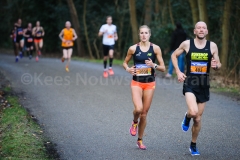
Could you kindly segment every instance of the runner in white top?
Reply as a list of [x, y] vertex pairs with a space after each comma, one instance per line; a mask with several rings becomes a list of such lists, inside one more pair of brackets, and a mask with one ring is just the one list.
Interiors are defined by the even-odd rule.
[[[102, 41], [103, 45], [103, 49], [104, 59], [103, 57], [104, 68], [103, 77], [107, 78], [108, 77], [108, 73], [109, 71], [109, 75], [114, 75], [114, 73], [112, 69], [113, 56], [114, 52], [114, 45], [118, 38], [116, 26], [112, 24], [112, 18], [111, 16], [107, 16], [107, 21], [106, 19], [107, 24], [102, 25], [100, 29], [98, 34], [99, 36], [103, 36], [103, 40]], [[109, 57], [109, 68], [107, 71], [107, 61]]]

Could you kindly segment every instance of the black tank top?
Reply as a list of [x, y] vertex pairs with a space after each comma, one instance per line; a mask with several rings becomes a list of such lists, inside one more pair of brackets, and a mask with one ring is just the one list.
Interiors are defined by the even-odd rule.
[[155, 70], [152, 68], [146, 65], [145, 60], [148, 60], [149, 58], [155, 63], [156, 56], [153, 49], [153, 45], [151, 42], [149, 50], [146, 52], [142, 52], [140, 48], [139, 44], [137, 44], [136, 50], [134, 54], [133, 55], [134, 64], [136, 69], [136, 76], [133, 76], [133, 80], [135, 81], [144, 83], [153, 82], [155, 81]]
[[33, 42], [32, 30], [27, 29], [27, 32], [25, 34], [30, 36], [28, 37], [26, 37], [28, 43], [29, 41], [29, 43]]
[[203, 87], [209, 87], [209, 76], [211, 63], [212, 55], [210, 48], [210, 41], [207, 41], [205, 47], [201, 49], [196, 48], [195, 44], [194, 43], [194, 39], [191, 39], [190, 42], [190, 47], [188, 53], [186, 54], [187, 70], [186, 75], [187, 77], [184, 83], [186, 85], [190, 86], [194, 88]]
[[37, 31], [37, 27], [35, 30], [38, 32], [35, 33], [35, 39], [41, 39], [42, 37], [43, 30], [42, 27], [39, 27], [39, 30]]
[[19, 37], [19, 39], [23, 38], [23, 30], [22, 26], [16, 26], [16, 34], [18, 39]]

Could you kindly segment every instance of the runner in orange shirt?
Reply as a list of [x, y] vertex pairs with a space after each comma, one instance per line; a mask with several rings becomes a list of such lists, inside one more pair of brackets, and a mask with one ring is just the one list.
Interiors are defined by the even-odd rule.
[[65, 24], [66, 29], [65, 27], [60, 33], [59, 36], [62, 41], [63, 54], [62, 61], [63, 62], [66, 60], [64, 59], [68, 59], [66, 66], [66, 71], [69, 72], [69, 66], [72, 54], [73, 48], [74, 43], [72, 42], [75, 41], [77, 39], [77, 35], [74, 29], [72, 27], [71, 29], [71, 24], [68, 20]]

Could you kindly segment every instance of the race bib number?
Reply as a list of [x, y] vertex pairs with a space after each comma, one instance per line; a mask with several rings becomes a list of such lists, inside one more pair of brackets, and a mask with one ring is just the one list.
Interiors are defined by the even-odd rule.
[[22, 35], [24, 33], [22, 31], [18, 31], [18, 35]]
[[192, 74], [206, 74], [207, 72], [207, 66], [208, 62], [196, 62], [192, 61], [191, 64], [190, 69]]
[[69, 41], [65, 43], [67, 47], [68, 46], [72, 46], [73, 44], [73, 42]]
[[33, 38], [29, 38], [28, 37], [27, 42], [33, 42]]
[[41, 37], [42, 34], [41, 33], [37, 33], [37, 37]]
[[111, 34], [107, 36], [109, 37], [107, 38], [113, 38], [113, 35]]
[[147, 76], [151, 75], [151, 69], [152, 71], [151, 67], [150, 67], [145, 64], [139, 64], [135, 65], [136, 67], [136, 76]]

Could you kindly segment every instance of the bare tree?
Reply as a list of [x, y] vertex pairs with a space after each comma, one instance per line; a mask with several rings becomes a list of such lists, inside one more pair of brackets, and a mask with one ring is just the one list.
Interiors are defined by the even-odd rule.
[[73, 0], [67, 0], [67, 3], [69, 8], [72, 21], [74, 27], [77, 35], [78, 35], [78, 37], [76, 41], [77, 51], [79, 56], [84, 56], [85, 54], [84, 49], [82, 45], [81, 36], [80, 25], [77, 12], [74, 4]]
[[[207, 25], [209, 25], [208, 20], [208, 15], [206, 5], [206, 0], [198, 0], [199, 15], [199, 17], [200, 21], [204, 21]], [[209, 37], [209, 33], [206, 38], [209, 39], [210, 35]]]
[[137, 43], [138, 41], [138, 28], [137, 30], [138, 26], [136, 16], [136, 11], [135, 0], [129, 0], [129, 4], [130, 16], [130, 20], [131, 24], [132, 32], [133, 43]]
[[86, 38], [88, 51], [91, 59], [94, 59], [91, 48], [89, 40], [87, 28], [86, 19], [86, 11], [87, 9], [86, 8], [87, 0], [84, 0], [83, 15], [83, 22], [84, 26], [85, 36]]
[[229, 30], [230, 26], [229, 28], [230, 15], [231, 3], [233, 1], [229, 0], [226, 0], [225, 2], [223, 15], [222, 24], [222, 44], [220, 57], [222, 65], [222, 72], [224, 73], [226, 71], [227, 67], [228, 56], [229, 50]]
[[144, 24], [149, 26], [151, 21], [151, 17], [152, 5], [152, 0], [146, 0], [145, 3], [145, 11]]
[[173, 16], [172, 11], [171, 1], [169, 0], [168, 1], [169, 14], [171, 21], [171, 22], [174, 27], [174, 20]]
[[193, 26], [199, 21], [199, 17], [198, 6], [197, 0], [189, 0], [190, 5], [192, 14], [193, 22]]

